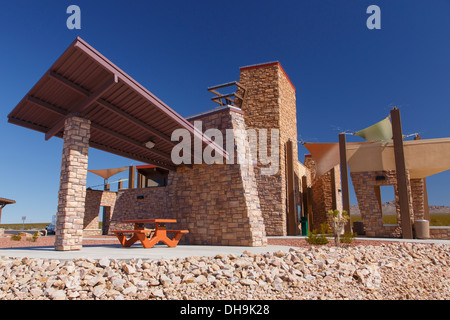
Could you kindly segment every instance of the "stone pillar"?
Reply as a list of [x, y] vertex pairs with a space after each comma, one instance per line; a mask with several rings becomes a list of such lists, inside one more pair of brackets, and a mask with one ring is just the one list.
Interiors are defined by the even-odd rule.
[[309, 230], [320, 230], [321, 224], [328, 223], [331, 228], [328, 212], [330, 210], [338, 209], [339, 211], [343, 211], [343, 205], [340, 188], [341, 188], [340, 171], [340, 165], [338, 165], [323, 175], [318, 177], [316, 175], [316, 164], [311, 155], [305, 155], [305, 166], [311, 171], [311, 197], [312, 215], [309, 221]]
[[75, 115], [69, 115], [65, 120], [64, 138], [61, 170], [58, 209], [56, 222], [57, 228], [55, 242], [55, 250], [63, 251], [74, 250], [80, 250], [82, 247], [83, 231], [83, 222], [85, 210], [86, 184], [88, 161], [88, 154], [90, 134], [90, 120], [85, 119]]
[[414, 218], [414, 220], [418, 220], [425, 219], [425, 208], [426, 204], [425, 197], [425, 179], [410, 179], [411, 190], [413, 202]]
[[[239, 83], [247, 89], [246, 98], [241, 108], [245, 113], [245, 122], [247, 129], [268, 129], [268, 154], [271, 154], [270, 132], [275, 129], [279, 130], [279, 171], [272, 175], [261, 175], [262, 168], [267, 167], [259, 161], [255, 171], [259, 194], [264, 194], [260, 199], [261, 209], [266, 225], [267, 235], [278, 236], [287, 235], [287, 216], [288, 212], [287, 201], [286, 156], [285, 145], [291, 139], [297, 142], [297, 122], [295, 89], [279, 62], [273, 62], [240, 68], [240, 74]], [[298, 145], [294, 142], [292, 151], [294, 164], [298, 162]], [[298, 182], [299, 173], [297, 164], [293, 169], [295, 178]], [[257, 147], [261, 146], [258, 139]]]

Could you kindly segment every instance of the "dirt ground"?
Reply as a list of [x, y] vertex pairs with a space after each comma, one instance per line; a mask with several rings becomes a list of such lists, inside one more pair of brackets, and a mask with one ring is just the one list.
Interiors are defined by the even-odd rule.
[[[12, 248], [35, 247], [50, 247], [54, 246], [55, 237], [51, 236], [39, 237], [36, 242], [34, 242], [23, 239], [19, 241], [11, 240], [10, 235], [6, 235], [0, 238], [0, 248]], [[118, 244], [118, 239], [114, 236], [84, 236], [83, 245], [95, 245]], [[297, 239], [293, 238], [283, 239], [278, 239], [268, 238], [268, 245], [283, 245], [295, 247], [311, 247], [305, 239]], [[354, 240], [349, 246], [368, 245], [380, 245], [383, 243], [390, 243], [387, 241], [363, 240]], [[334, 246], [334, 241], [331, 240], [327, 246]]]

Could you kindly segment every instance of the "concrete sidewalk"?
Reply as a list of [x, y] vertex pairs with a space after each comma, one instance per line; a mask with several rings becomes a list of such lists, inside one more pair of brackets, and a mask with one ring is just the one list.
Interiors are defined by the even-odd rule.
[[[53, 246], [49, 246], [16, 248], [6, 248], [0, 249], [0, 256], [13, 257], [23, 257], [64, 260], [69, 260], [82, 257], [96, 259], [107, 258], [120, 260], [139, 259], [163, 259], [179, 258], [193, 256], [214, 256], [218, 254], [228, 254], [241, 255], [245, 250], [254, 253], [261, 253], [281, 251], [288, 252], [291, 246], [271, 245], [264, 247], [221, 246], [193, 245], [179, 245], [174, 248], [170, 248], [162, 244], [149, 249], [143, 248], [141, 244], [137, 243], [131, 247], [125, 248], [118, 244], [90, 245], [84, 245], [82, 249], [78, 251], [56, 251]], [[424, 239], [415, 239], [377, 238], [357, 237], [356, 240], [367, 240], [399, 242], [450, 244], [450, 240]], [[306, 237], [298, 236], [273, 236], [267, 238], [278, 239], [303, 239]], [[97, 241], [102, 240], [101, 238], [92, 238]], [[90, 240], [87, 236], [84, 240]], [[112, 239], [103, 239], [109, 241]]]
[[[356, 239], [354, 240], [380, 241], [387, 242], [401, 242], [422, 243], [429, 243], [442, 244], [446, 244], [450, 245], [450, 240], [436, 239], [413, 239], [391, 238], [378, 238], [359, 236], [354, 238]], [[303, 236], [269, 236], [266, 238], [271, 239], [304, 239], [307, 237]], [[328, 237], [331, 239], [334, 237]]]
[[281, 246], [269, 245], [265, 247], [218, 246], [184, 245], [179, 245], [174, 248], [170, 248], [165, 245], [156, 245], [155, 247], [148, 249], [143, 248], [141, 244], [136, 244], [128, 248], [124, 248], [119, 244], [107, 244], [103, 245], [84, 245], [82, 249], [78, 251], [56, 251], [53, 246], [20, 248], [8, 248], [0, 249], [0, 256], [13, 257], [23, 257], [48, 259], [69, 260], [82, 257], [87, 258], [98, 259], [105, 258], [121, 260], [136, 259], [162, 259], [179, 258], [193, 256], [214, 256], [218, 254], [233, 254], [237, 256], [242, 254], [246, 250], [253, 253], [258, 253], [275, 252], [279, 250], [286, 252], [292, 247], [286, 246]]

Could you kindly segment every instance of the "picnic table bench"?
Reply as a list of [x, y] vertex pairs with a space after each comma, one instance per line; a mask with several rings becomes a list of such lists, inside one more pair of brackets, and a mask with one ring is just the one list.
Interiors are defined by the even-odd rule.
[[[142, 244], [144, 248], [151, 248], [159, 242], [163, 242], [170, 247], [176, 247], [183, 234], [189, 233], [189, 230], [167, 230], [166, 223], [175, 223], [178, 221], [174, 219], [138, 219], [134, 220], [125, 220], [120, 223], [134, 223], [134, 229], [130, 230], [114, 230], [112, 231], [117, 237], [123, 247], [129, 247], [139, 240]], [[155, 229], [146, 229], [144, 225], [147, 223], [155, 223]], [[174, 233], [174, 236], [171, 240], [167, 235], [167, 233]], [[127, 239], [125, 234], [132, 234], [131, 238]]]

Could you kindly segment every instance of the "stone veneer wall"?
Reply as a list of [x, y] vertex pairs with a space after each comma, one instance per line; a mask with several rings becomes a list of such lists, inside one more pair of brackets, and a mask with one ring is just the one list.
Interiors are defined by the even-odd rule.
[[[260, 195], [261, 208], [266, 226], [267, 235], [287, 235], [287, 212], [286, 167], [286, 143], [290, 138], [297, 142], [297, 126], [295, 89], [279, 63], [275, 62], [253, 66], [240, 68], [240, 74], [239, 83], [247, 89], [247, 94], [242, 109], [245, 113], [245, 121], [247, 128], [258, 129], [268, 129], [268, 154], [271, 154], [270, 145], [270, 129], [279, 129], [279, 171], [273, 175], [261, 175], [261, 168], [265, 167], [258, 161], [258, 165], [255, 169], [258, 191]], [[294, 143], [293, 158], [293, 164], [298, 162], [297, 156], [298, 152], [297, 143]], [[299, 177], [298, 167], [294, 165], [298, 191]]]
[[411, 179], [410, 181], [412, 197], [413, 202], [414, 218], [415, 220], [419, 220], [424, 219], [425, 209], [425, 203], [424, 180], [422, 179]]
[[[361, 215], [365, 228], [367, 236], [394, 237], [401, 237], [401, 220], [398, 196], [398, 192], [396, 184], [396, 174], [394, 169], [389, 171], [359, 172], [352, 172], [351, 177], [355, 191]], [[383, 223], [381, 210], [375, 191], [375, 186], [384, 186], [387, 185], [394, 185], [396, 207], [397, 211], [397, 225], [384, 225]], [[409, 202], [411, 216], [411, 220], [414, 221], [414, 212], [411, 188], [409, 176], [409, 172], [407, 171]], [[385, 180], [376, 180], [376, 176], [384, 176]]]
[[319, 177], [316, 177], [316, 168], [315, 161], [309, 154], [305, 158], [305, 165], [309, 170], [311, 177], [312, 199], [312, 211], [313, 209], [312, 219], [309, 223], [310, 225], [309, 229], [320, 231], [321, 225], [326, 222], [331, 227], [329, 214], [327, 214], [329, 210], [337, 209], [342, 211], [342, 195], [341, 191], [340, 168], [339, 166], [335, 166], [332, 170], [334, 170], [334, 180], [331, 170]]
[[[178, 220], [177, 224], [169, 225], [169, 229], [187, 229], [191, 232], [182, 238], [182, 243], [197, 244], [251, 246], [266, 246], [267, 240], [256, 185], [256, 181], [252, 166], [248, 163], [242, 164], [228, 164], [202, 164], [178, 167], [177, 171], [169, 174], [168, 187], [127, 190], [119, 190], [116, 206], [111, 223], [111, 230], [124, 227], [119, 222], [124, 219], [145, 218], [173, 218]], [[211, 127], [219, 129], [225, 133], [225, 129], [233, 129], [236, 139], [240, 139], [249, 150], [248, 141], [244, 141], [238, 131], [246, 128], [241, 110], [225, 109], [188, 120], [202, 120], [205, 129]], [[143, 195], [145, 199], [137, 200], [137, 195]]]
[[111, 218], [109, 230], [125, 229], [134, 227], [132, 224], [123, 224], [119, 221], [126, 220], [137, 219], [168, 218], [176, 218], [171, 214], [170, 214], [167, 207], [168, 197], [168, 187], [154, 187], [152, 188], [121, 189], [117, 193], [117, 198], [114, 211]]
[[450, 238], [450, 227], [446, 226], [448, 227], [435, 226], [437, 227], [432, 226], [431, 228], [430, 226], [430, 238], [433, 239], [445, 239], [449, 240]]
[[[351, 173], [351, 175], [361, 214], [362, 219], [366, 230], [366, 235], [370, 236], [391, 237], [401, 237], [401, 219], [398, 195], [396, 183], [397, 183], [395, 170], [390, 171], [368, 172]], [[395, 192], [395, 198], [398, 224], [394, 225], [384, 225], [382, 219], [382, 214], [374, 190], [375, 186], [381, 186], [383, 185], [393, 185]], [[424, 207], [425, 203], [424, 190], [424, 179], [409, 179], [409, 173], [407, 173], [408, 181], [409, 202], [412, 221], [424, 219]], [[438, 227], [430, 226], [430, 238], [435, 239], [450, 239], [450, 227]], [[385, 180], [376, 181], [376, 176], [386, 176]]]
[[[103, 234], [102, 229], [106, 231], [108, 234], [111, 213], [114, 211], [117, 196], [117, 192], [97, 190], [86, 190], [85, 210], [83, 228], [83, 235], [99, 235]], [[102, 205], [107, 215], [103, 217], [103, 227], [99, 230], [99, 210]]]
[[83, 231], [83, 224], [85, 209], [86, 185], [90, 131], [90, 121], [86, 119], [76, 116], [68, 116], [65, 121], [64, 136], [59, 193], [58, 210], [56, 221], [57, 229], [55, 239], [55, 250], [80, 250], [82, 247]]

